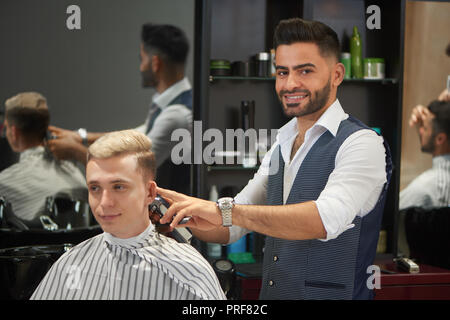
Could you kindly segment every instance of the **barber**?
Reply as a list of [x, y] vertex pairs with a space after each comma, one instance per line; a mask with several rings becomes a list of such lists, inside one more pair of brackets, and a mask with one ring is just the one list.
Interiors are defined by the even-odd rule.
[[275, 143], [265, 157], [256, 175], [235, 198], [220, 198], [217, 203], [191, 197], [158, 187], [157, 192], [168, 200], [171, 205], [161, 222], [170, 223], [173, 229], [185, 217], [192, 217], [184, 227], [190, 227], [198, 238], [206, 242], [232, 243], [250, 231], [254, 231], [266, 235], [260, 299], [373, 299], [373, 291], [367, 287], [367, 268], [374, 260], [388, 184], [392, 169], [389, 150], [382, 137], [359, 121], [345, 113], [336, 97], [338, 87], [342, 82], [345, 70], [339, 59], [339, 42], [336, 33], [323, 23], [296, 18], [281, 21], [275, 30], [274, 45], [276, 52], [276, 82], [275, 87], [285, 114], [294, 118], [279, 130]]

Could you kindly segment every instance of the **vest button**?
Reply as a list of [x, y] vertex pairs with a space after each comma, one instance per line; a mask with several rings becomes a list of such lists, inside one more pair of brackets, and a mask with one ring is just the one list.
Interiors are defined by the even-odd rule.
[[274, 263], [275, 262], [278, 261], [278, 256], [275, 255], [273, 258]]
[[273, 286], [274, 283], [271, 279], [268, 284], [270, 285], [268, 286]]

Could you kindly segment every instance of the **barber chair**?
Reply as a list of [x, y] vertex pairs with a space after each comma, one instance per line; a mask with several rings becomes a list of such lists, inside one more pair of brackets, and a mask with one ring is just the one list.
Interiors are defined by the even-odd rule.
[[102, 230], [95, 220], [86, 202], [67, 198], [60, 195], [51, 196], [46, 198], [46, 207], [42, 214], [30, 221], [21, 219], [14, 214], [10, 204], [4, 198], [0, 198], [0, 248], [5, 248], [35, 245], [52, 245], [68, 243], [77, 244], [102, 232]]
[[75, 245], [102, 232], [101, 228], [96, 222], [89, 208], [88, 204], [82, 201], [75, 200], [59, 195], [46, 198], [46, 206], [42, 214], [30, 221], [21, 219], [15, 215], [9, 202], [0, 197], [0, 299], [11, 299], [18, 300], [29, 299], [39, 283], [56, 260], [65, 252]]
[[31, 246], [0, 249], [0, 300], [28, 300], [54, 262], [56, 262], [61, 255], [72, 248], [72, 244], [60, 244], [62, 245]]
[[450, 207], [444, 207], [429, 209], [425, 209], [417, 207], [412, 207], [400, 211], [400, 214], [405, 214], [405, 230], [407, 242], [409, 246], [410, 258], [415, 260], [415, 262], [443, 268], [450, 269]]

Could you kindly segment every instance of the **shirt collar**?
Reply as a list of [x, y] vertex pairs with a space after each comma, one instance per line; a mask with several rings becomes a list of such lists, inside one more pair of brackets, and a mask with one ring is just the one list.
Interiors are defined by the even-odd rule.
[[450, 154], [446, 154], [442, 155], [436, 156], [432, 158], [432, 163], [433, 167], [437, 166], [450, 162]]
[[325, 111], [315, 124], [314, 126], [322, 126], [332, 134], [336, 136], [340, 123], [347, 118], [348, 118], [348, 114], [345, 113], [342, 107], [337, 99], [336, 99], [334, 103]]
[[103, 233], [105, 241], [110, 244], [116, 246], [132, 249], [142, 247], [146, 244], [149, 237], [153, 237], [155, 234], [155, 229], [154, 225], [150, 222], [148, 227], [140, 234], [134, 237], [124, 239], [116, 237], [109, 233], [105, 232]]
[[166, 108], [173, 99], [183, 92], [191, 89], [191, 85], [187, 77], [186, 77], [181, 80], [177, 82], [163, 92], [161, 93], [155, 93], [152, 98], [153, 103], [157, 104], [161, 109], [162, 109]]
[[[326, 110], [316, 122], [308, 131], [312, 130], [319, 126], [327, 130], [332, 134], [336, 136], [339, 126], [342, 120], [344, 120], [349, 116], [344, 111], [337, 98], [334, 103]], [[297, 122], [297, 118], [295, 117], [289, 121], [289, 122], [279, 129], [279, 133], [280, 141], [285, 141], [298, 133]]]
[[25, 150], [20, 153], [19, 157], [19, 161], [20, 161], [33, 156], [37, 156], [41, 155], [45, 152], [45, 148], [42, 146], [37, 146]]

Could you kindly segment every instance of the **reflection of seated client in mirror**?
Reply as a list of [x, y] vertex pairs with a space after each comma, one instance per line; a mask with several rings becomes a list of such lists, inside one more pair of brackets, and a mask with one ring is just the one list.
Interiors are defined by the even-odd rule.
[[7, 168], [0, 172], [0, 196], [4, 197], [12, 206], [12, 210], [17, 217], [27, 221], [32, 220], [44, 211], [46, 198], [58, 194], [74, 199], [87, 201], [87, 189], [83, 173], [71, 162], [57, 160], [43, 147], [50, 118], [46, 98], [35, 92], [23, 92], [5, 101], [5, 126], [6, 136], [12, 150], [20, 153], [19, 162]]
[[410, 120], [410, 126], [416, 127], [419, 135], [420, 143], [422, 152], [431, 153], [433, 157], [432, 162], [432, 167], [421, 174], [412, 181], [400, 194], [400, 201], [399, 208], [400, 210], [410, 207], [421, 207], [427, 209], [435, 207], [450, 206], [450, 101], [434, 101], [426, 108], [420, 105], [414, 108]]
[[[442, 251], [439, 246], [445, 235], [438, 231], [449, 227], [444, 225], [436, 226], [436, 223], [441, 224], [449, 220], [439, 216], [443, 213], [436, 213], [435, 210], [442, 210], [450, 205], [450, 101], [443, 101], [435, 100], [426, 108], [420, 105], [414, 108], [410, 118], [409, 125], [416, 128], [418, 133], [422, 152], [430, 153], [432, 157], [432, 167], [419, 175], [400, 193], [399, 206], [400, 214], [398, 247], [401, 255], [407, 256], [414, 255], [421, 255], [427, 251], [438, 252]], [[431, 262], [425, 260], [421, 262]]]

